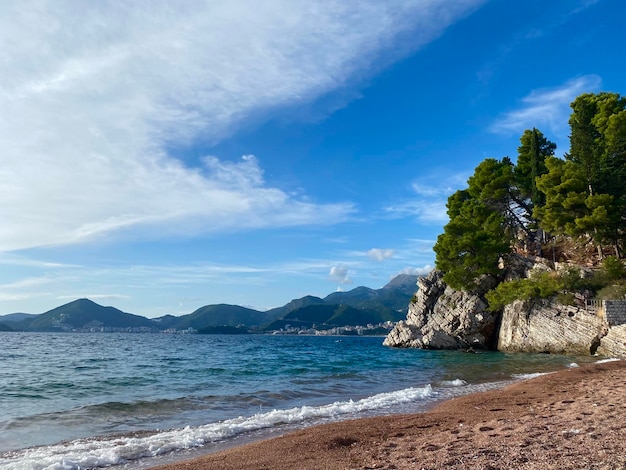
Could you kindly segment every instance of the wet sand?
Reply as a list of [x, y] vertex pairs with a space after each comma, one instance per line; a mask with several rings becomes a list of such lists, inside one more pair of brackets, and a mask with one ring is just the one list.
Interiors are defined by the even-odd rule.
[[192, 460], [156, 467], [160, 470], [190, 469], [194, 470], [223, 469], [449, 469], [613, 469], [626, 470], [626, 361], [616, 361], [565, 370], [517, 383], [502, 389], [464, 396], [447, 401], [428, 412], [411, 415], [395, 415], [340, 422], [308, 428], [275, 438], [229, 449]]

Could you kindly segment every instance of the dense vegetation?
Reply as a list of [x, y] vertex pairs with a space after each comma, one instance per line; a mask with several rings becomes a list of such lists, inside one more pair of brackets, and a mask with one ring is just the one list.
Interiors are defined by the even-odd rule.
[[622, 256], [626, 239], [626, 98], [614, 93], [583, 94], [574, 100], [570, 120], [570, 148], [563, 158], [554, 157], [556, 146], [537, 129], [526, 130], [521, 137], [516, 162], [507, 157], [500, 160], [489, 158], [480, 163], [468, 181], [468, 187], [451, 195], [447, 204], [449, 222], [435, 244], [436, 266], [445, 273], [444, 279], [452, 287], [464, 290], [474, 290], [481, 275], [490, 274], [502, 282], [503, 266], [501, 262], [513, 253], [543, 256], [550, 259], [588, 265], [598, 268], [594, 275], [582, 280], [579, 272], [543, 273], [529, 279], [501, 283], [487, 295], [491, 308], [496, 309], [516, 298], [546, 297], [558, 294], [565, 300], [568, 292], [586, 290], [600, 296], [621, 297], [626, 293]]

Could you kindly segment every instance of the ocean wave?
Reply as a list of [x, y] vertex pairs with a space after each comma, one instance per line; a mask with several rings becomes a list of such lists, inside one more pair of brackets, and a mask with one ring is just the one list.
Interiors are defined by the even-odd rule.
[[242, 434], [281, 425], [298, 424], [316, 420], [338, 418], [344, 415], [377, 410], [425, 399], [433, 394], [432, 386], [428, 385], [423, 387], [409, 388], [397, 391], [378, 394], [355, 401], [340, 401], [320, 406], [305, 406], [256, 414], [204, 425], [163, 431], [105, 438], [81, 439], [54, 445], [37, 447], [0, 454], [0, 468], [16, 470], [77, 470], [83, 468], [99, 468], [127, 463], [141, 458], [153, 457], [180, 450], [203, 446], [208, 443], [235, 437]]

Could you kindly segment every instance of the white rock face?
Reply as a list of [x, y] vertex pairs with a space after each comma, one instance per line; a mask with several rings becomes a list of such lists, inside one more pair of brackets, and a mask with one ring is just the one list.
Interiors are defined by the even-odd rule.
[[516, 301], [504, 307], [498, 339], [498, 349], [502, 351], [521, 352], [545, 352], [561, 354], [576, 354], [587, 355], [596, 353], [601, 343], [601, 339], [607, 335], [609, 328], [605, 320], [587, 312], [584, 308], [580, 308], [537, 299], [526, 301]]
[[[477, 294], [455, 290], [447, 286], [443, 280], [441, 272], [434, 270], [428, 276], [418, 278], [418, 292], [409, 307], [406, 321], [399, 322], [389, 334], [382, 344], [395, 347], [413, 347], [431, 349], [448, 349], [489, 348], [495, 335], [496, 315], [486, 311], [487, 304]], [[486, 278], [481, 289], [487, 290], [491, 282]]]

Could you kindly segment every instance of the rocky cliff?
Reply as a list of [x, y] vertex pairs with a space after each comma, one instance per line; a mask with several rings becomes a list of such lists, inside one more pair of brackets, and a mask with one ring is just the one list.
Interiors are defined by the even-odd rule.
[[412, 347], [434, 349], [487, 348], [492, 346], [496, 328], [497, 315], [486, 310], [487, 305], [480, 295], [493, 286], [493, 280], [485, 278], [475, 293], [454, 290], [445, 284], [442, 271], [434, 270], [428, 276], [418, 278], [418, 290], [409, 307], [406, 321], [399, 322], [384, 340], [385, 345], [395, 347]]
[[[518, 352], [544, 352], [564, 354], [598, 354], [608, 356], [626, 357], [626, 325], [610, 326], [607, 321], [582, 307], [563, 305], [550, 300], [517, 301], [507, 305], [500, 314], [490, 313], [482, 295], [496, 283], [491, 278], [485, 278], [475, 292], [456, 291], [445, 284], [441, 272], [436, 270], [418, 280], [418, 290], [409, 307], [406, 320], [398, 323], [382, 343], [392, 347], [413, 347], [429, 349], [439, 349], [496, 348], [503, 351]], [[530, 269], [555, 269], [546, 262], [518, 261], [512, 269], [512, 276], [524, 277]]]

